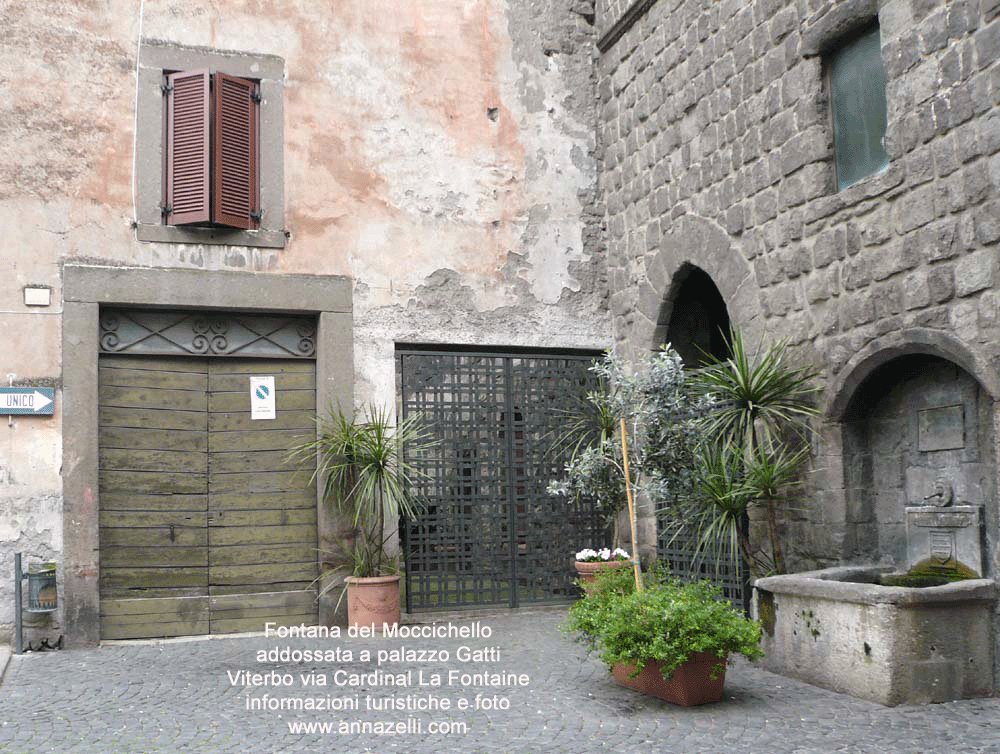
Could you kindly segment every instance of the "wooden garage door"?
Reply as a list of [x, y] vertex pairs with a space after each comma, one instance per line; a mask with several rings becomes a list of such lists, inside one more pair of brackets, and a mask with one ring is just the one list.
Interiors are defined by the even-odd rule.
[[[316, 498], [309, 471], [286, 464], [287, 448], [315, 429], [315, 363], [308, 360], [215, 359], [101, 355], [99, 365], [100, 525], [100, 582], [102, 639], [135, 638], [262, 630], [265, 620], [287, 625], [316, 622], [314, 582], [317, 557]], [[250, 419], [250, 376], [275, 376], [276, 419]]]

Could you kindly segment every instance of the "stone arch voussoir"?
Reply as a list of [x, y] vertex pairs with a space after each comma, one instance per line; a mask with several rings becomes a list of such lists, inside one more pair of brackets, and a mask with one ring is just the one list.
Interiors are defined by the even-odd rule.
[[649, 324], [648, 329], [637, 341], [646, 343], [648, 348], [657, 348], [662, 343], [667, 330], [674, 299], [684, 279], [684, 268], [690, 266], [699, 268], [709, 276], [718, 289], [726, 305], [731, 322], [741, 327], [745, 333], [753, 335], [762, 321], [759, 290], [753, 269], [727, 233], [716, 224], [702, 217], [686, 214], [677, 219], [662, 238], [658, 251], [647, 260], [646, 269], [647, 290], [640, 308]]
[[838, 374], [832, 378], [828, 386], [827, 399], [821, 414], [829, 421], [838, 422], [844, 418], [852, 398], [861, 384], [879, 367], [901, 356], [916, 355], [936, 356], [952, 362], [962, 368], [978, 381], [995, 402], [1000, 396], [1000, 379], [987, 356], [949, 334], [941, 331], [918, 328], [912, 328], [891, 333], [876, 339], [856, 354]]

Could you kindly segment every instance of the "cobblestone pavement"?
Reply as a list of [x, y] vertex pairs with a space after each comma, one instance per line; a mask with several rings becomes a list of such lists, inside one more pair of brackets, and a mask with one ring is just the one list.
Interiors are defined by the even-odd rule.
[[[451, 621], [453, 627], [479, 628], [480, 636], [467, 638], [284, 638], [260, 636], [125, 644], [13, 656], [0, 686], [0, 753], [131, 754], [158, 752], [237, 752], [244, 754], [299, 752], [477, 752], [529, 754], [545, 752], [631, 752], [778, 754], [976, 752], [1000, 753], [1000, 699], [982, 699], [923, 706], [884, 707], [786, 679], [738, 660], [729, 667], [724, 702], [687, 710], [617, 687], [597, 659], [559, 633], [564, 611], [546, 610]], [[312, 711], [269, 708], [299, 698], [358, 702], [358, 710]], [[283, 650], [340, 653], [340, 659], [258, 661], [258, 651]], [[526, 685], [481, 686], [483, 674], [528, 675]], [[291, 686], [246, 686], [241, 671], [290, 682]], [[387, 656], [379, 663], [378, 651], [448, 652], [448, 658]], [[363, 723], [400, 725], [405, 730], [391, 735], [356, 731]], [[396, 705], [435, 704], [434, 710], [372, 710], [388, 702]], [[298, 723], [330, 723], [331, 731], [294, 729]], [[302, 676], [328, 679], [329, 686], [303, 685]], [[468, 659], [459, 647], [484, 651]], [[414, 686], [385, 685], [388, 677]], [[439, 679], [442, 686], [416, 685]]]

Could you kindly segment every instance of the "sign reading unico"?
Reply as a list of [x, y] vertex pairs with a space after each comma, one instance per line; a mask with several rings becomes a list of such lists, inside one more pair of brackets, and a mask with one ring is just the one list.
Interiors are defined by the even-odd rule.
[[53, 415], [55, 407], [55, 388], [27, 387], [2, 387], [0, 391], [0, 415]]

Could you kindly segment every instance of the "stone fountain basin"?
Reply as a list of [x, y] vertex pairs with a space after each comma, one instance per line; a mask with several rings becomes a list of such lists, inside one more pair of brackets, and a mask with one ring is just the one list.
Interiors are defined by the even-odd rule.
[[877, 578], [893, 569], [876, 567], [839, 567], [810, 572], [761, 578], [754, 581], [754, 611], [763, 624], [764, 667], [774, 672], [885, 705], [928, 703], [990, 695], [994, 688], [994, 645], [992, 617], [997, 598], [997, 584], [990, 579], [970, 579], [939, 586], [918, 588], [878, 585]]

